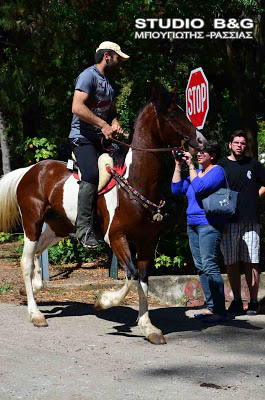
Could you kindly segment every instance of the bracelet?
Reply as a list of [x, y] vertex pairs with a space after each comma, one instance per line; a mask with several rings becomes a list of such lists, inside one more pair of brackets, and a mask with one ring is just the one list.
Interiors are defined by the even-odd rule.
[[175, 172], [180, 172], [181, 174], [181, 170], [175, 170]]
[[196, 168], [194, 167], [190, 167], [189, 170], [196, 170]]

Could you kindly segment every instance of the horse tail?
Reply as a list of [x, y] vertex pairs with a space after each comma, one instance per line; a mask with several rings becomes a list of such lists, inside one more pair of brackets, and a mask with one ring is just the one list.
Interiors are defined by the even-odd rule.
[[12, 227], [16, 226], [20, 219], [19, 214], [18, 204], [16, 191], [19, 183], [22, 178], [25, 174], [32, 166], [29, 167], [17, 169], [3, 176], [0, 180], [0, 231], [9, 232]]

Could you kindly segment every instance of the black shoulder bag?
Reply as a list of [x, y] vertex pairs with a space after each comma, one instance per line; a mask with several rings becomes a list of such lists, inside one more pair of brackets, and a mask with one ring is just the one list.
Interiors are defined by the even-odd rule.
[[217, 216], [227, 218], [234, 216], [236, 212], [238, 192], [231, 190], [228, 183], [227, 176], [225, 170], [221, 167], [223, 171], [226, 181], [227, 188], [221, 188], [203, 199], [202, 198], [202, 202], [205, 212], [207, 216]]

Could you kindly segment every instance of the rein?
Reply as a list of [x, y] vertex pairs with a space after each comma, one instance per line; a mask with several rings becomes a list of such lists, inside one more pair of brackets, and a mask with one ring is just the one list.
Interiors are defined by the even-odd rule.
[[[112, 141], [116, 143], [132, 149], [132, 150], [148, 152], [165, 152], [178, 151], [180, 148], [185, 151], [185, 141], [183, 140], [181, 140], [181, 146], [169, 148], [139, 148], [128, 144], [113, 138], [114, 139], [109, 139]], [[103, 150], [111, 151], [103, 146], [103, 142], [104, 138], [102, 138], [101, 141], [102, 147], [105, 149]]]
[[[142, 195], [134, 188], [130, 184], [127, 179], [123, 177], [116, 171], [108, 165], [105, 166], [107, 170], [112, 176], [119, 185], [129, 193], [133, 194], [138, 201], [148, 210], [153, 214], [153, 221], [161, 221], [163, 218], [161, 211], [166, 202], [161, 200], [159, 206], [150, 200], [147, 199]], [[189, 143], [189, 137], [184, 135], [184, 134], [180, 129], [175, 127], [172, 123], [166, 116], [162, 116], [162, 117], [175, 133], [182, 137], [181, 142], [181, 146], [169, 148], [139, 148], [128, 144], [113, 138], [109, 139], [116, 143], [136, 151], [151, 152], [166, 152], [179, 151], [180, 148], [185, 151], [185, 143]], [[156, 108], [153, 104], [159, 136], [163, 142], [163, 137], [161, 133], [161, 129], [157, 112]], [[112, 149], [105, 148], [103, 142], [104, 138], [101, 139], [101, 144], [104, 150], [111, 151]], [[149, 206], [153, 206], [157, 210], [155, 214], [149, 209]]]
[[[181, 141], [181, 149], [185, 151], [185, 143], [188, 143], [189, 141], [189, 137], [184, 135], [180, 128], [175, 127], [170, 120], [166, 116], [162, 115], [162, 117], [165, 121], [171, 128], [171, 129], [181, 137], [183, 138]], [[157, 110], [154, 104], [153, 105], [155, 114], [159, 135], [162, 141], [163, 141], [163, 137], [161, 133], [161, 128], [158, 117]], [[174, 151], [173, 148], [172, 150]]]
[[[181, 145], [177, 147], [165, 148], [139, 148], [128, 144], [113, 138], [111, 139], [110, 140], [116, 143], [132, 149], [132, 150], [148, 152], [166, 152], [179, 151], [180, 147], [183, 151], [187, 150], [185, 148], [185, 144], [190, 142], [189, 141], [189, 137], [184, 135], [184, 133], [179, 128], [175, 127], [172, 123], [166, 116], [162, 116], [162, 117], [165, 121], [173, 130], [176, 133], [181, 137], [182, 137], [181, 141]], [[156, 121], [159, 134], [159, 135], [162, 141], [163, 139], [161, 132], [161, 129], [157, 113], [156, 107], [153, 105], [155, 113]], [[101, 139], [101, 144], [104, 150], [109, 151], [111, 151], [110, 150], [104, 147], [103, 142], [104, 138]]]

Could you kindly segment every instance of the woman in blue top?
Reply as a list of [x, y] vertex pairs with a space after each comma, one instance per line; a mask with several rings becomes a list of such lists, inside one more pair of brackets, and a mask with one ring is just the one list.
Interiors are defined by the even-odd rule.
[[[204, 322], [214, 322], [214, 323], [226, 321], [226, 315], [224, 289], [224, 285], [218, 264], [218, 256], [224, 228], [224, 220], [217, 217], [210, 217], [206, 216], [202, 203], [202, 198], [214, 192], [220, 188], [226, 187], [226, 182], [223, 170], [220, 166], [216, 165], [217, 160], [220, 155], [220, 145], [216, 142], [210, 141], [205, 144], [204, 150], [197, 153], [197, 159], [202, 168], [197, 170], [194, 166], [192, 156], [189, 152], [184, 152], [184, 157], [175, 160], [175, 169], [172, 180], [171, 188], [173, 194], [181, 195], [185, 193], [188, 199], [187, 218], [189, 242], [194, 262], [199, 274], [201, 284], [206, 300], [206, 309], [202, 310], [200, 314], [195, 314], [196, 317], [202, 318]], [[181, 178], [181, 168], [185, 160], [189, 168], [189, 175], [184, 179]]]

